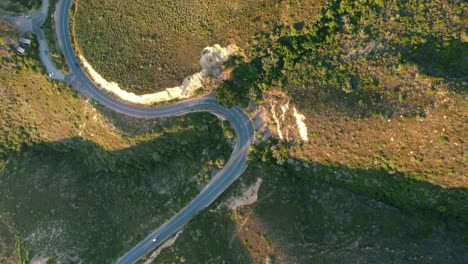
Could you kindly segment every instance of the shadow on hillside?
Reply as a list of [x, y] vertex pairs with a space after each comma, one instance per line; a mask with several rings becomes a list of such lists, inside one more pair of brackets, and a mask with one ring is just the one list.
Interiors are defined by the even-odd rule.
[[259, 195], [259, 201], [254, 205], [255, 211], [259, 218], [269, 226], [267, 237], [273, 241], [286, 255], [293, 256], [293, 262], [314, 263], [326, 261], [339, 262], [344, 259], [354, 262], [379, 262], [384, 259], [389, 263], [404, 262], [411, 258], [437, 263], [464, 263], [468, 258], [468, 188], [447, 188], [435, 185], [425, 181], [417, 180], [401, 173], [390, 174], [385, 169], [357, 169], [344, 166], [312, 163], [302, 160], [289, 160], [282, 165], [266, 164], [254, 159], [250, 164], [247, 174], [256, 177], [261, 173], [266, 179]]
[[[195, 217], [189, 224], [189, 231], [201, 230], [204, 239], [195, 245], [190, 238], [193, 234], [183, 234], [184, 238], [176, 247], [176, 254], [182, 254], [201, 262], [207, 262], [220, 254], [232, 255], [229, 245], [233, 230], [233, 223], [246, 229], [241, 237], [244, 245], [240, 252], [248, 251], [253, 262], [264, 261], [265, 257], [283, 262], [305, 263], [340, 262], [344, 260], [359, 263], [381, 262], [385, 263], [406, 262], [412, 259], [432, 263], [462, 263], [468, 259], [468, 207], [466, 203], [468, 196], [468, 188], [443, 188], [426, 182], [412, 179], [402, 174], [390, 174], [383, 170], [373, 169], [367, 170], [299, 161], [286, 162], [283, 166], [267, 163], [252, 161], [241, 179], [219, 198], [211, 208], [230, 197], [239, 195], [241, 182], [247, 186], [255, 182], [258, 177], [264, 178], [257, 201], [253, 206], [242, 207], [233, 213], [221, 214], [207, 211]], [[206, 248], [217, 248], [209, 252], [200, 253]], [[219, 225], [227, 227], [220, 230]], [[235, 245], [233, 250], [238, 250]]]
[[[213, 144], [213, 133], [195, 133], [189, 129], [181, 132], [169, 132], [158, 139], [138, 144], [130, 148], [117, 151], [106, 151], [94, 143], [77, 137], [55, 142], [37, 144], [12, 158], [0, 178], [1, 213], [9, 216], [28, 244], [37, 251], [69, 252], [71, 248], [76, 250], [69, 255], [79, 254], [83, 261], [105, 263], [114, 260], [167, 219], [197, 194], [196, 184], [187, 179], [201, 171], [206, 160], [199, 157], [200, 150], [197, 146], [204, 142], [207, 149], [216, 150], [217, 140]], [[343, 259], [350, 250], [350, 240], [361, 245], [353, 253], [357, 262], [376, 260], [380, 256], [392, 258], [409, 257], [413, 255], [396, 253], [404, 249], [397, 245], [406, 245], [413, 251], [437, 254], [451, 258], [463, 258], [466, 251], [460, 251], [466, 244], [468, 223], [467, 188], [444, 188], [410, 178], [402, 174], [389, 174], [383, 170], [366, 170], [298, 161], [286, 161], [284, 166], [273, 165], [252, 161], [241, 181], [249, 183], [260, 175], [265, 178], [267, 186], [260, 195], [260, 202], [254, 206], [257, 213], [271, 228], [267, 238], [272, 234], [287, 241], [284, 245], [302, 245], [295, 251], [287, 246], [284, 250], [306, 256], [306, 252], [312, 252], [312, 260]], [[236, 228], [229, 216], [205, 211], [190, 223], [187, 232], [183, 234], [177, 248], [199, 256], [201, 263], [220, 257], [236, 263], [251, 258], [251, 250], [232, 234]], [[218, 199], [214, 206], [231, 195], [239, 186], [239, 182]], [[183, 148], [176, 148], [181, 140], [186, 141]], [[376, 250], [371, 253], [364, 251], [369, 247]], [[358, 259], [355, 252], [365, 252]], [[214, 158], [218, 152], [208, 152]], [[201, 229], [201, 236], [197, 234], [196, 229]], [[281, 228], [284, 233], [274, 233]], [[264, 192], [271, 194], [263, 198]], [[332, 198], [337, 193], [339, 198]]]
[[147, 118], [137, 118], [116, 112], [104, 106], [93, 100], [89, 102], [121, 133], [126, 136], [134, 136], [149, 133], [161, 133], [166, 132], [169, 126], [178, 126], [182, 130], [187, 129], [191, 129], [193, 123], [205, 125], [209, 125], [215, 123], [219, 126], [219, 122], [216, 116], [212, 114], [203, 112], [197, 112], [175, 117]]
[[[221, 136], [222, 132], [218, 125], [198, 129], [190, 128], [180, 132], [166, 131], [156, 139], [140, 143], [129, 148], [116, 151], [107, 151], [93, 142], [74, 137], [59, 141], [36, 144], [11, 157], [8, 164], [0, 175], [0, 200], [1, 215], [9, 217], [26, 242], [27, 247], [34, 249], [33, 253], [41, 252], [52, 255], [63, 252], [70, 257], [78, 256], [86, 263], [109, 263], [124, 253], [190, 201], [198, 192], [199, 187], [193, 177], [201, 173], [209, 161], [221, 156], [226, 159], [231, 151]], [[207, 149], [200, 156], [200, 148]]]
[[[224, 199], [218, 198], [216, 202], [208, 209], [197, 215], [187, 224], [177, 242], [171, 250], [164, 251], [158, 259], [157, 263], [172, 263], [181, 256], [189, 263], [254, 263], [251, 250], [249, 249], [238, 235], [238, 224], [233, 220], [235, 217], [231, 211], [222, 210], [213, 211], [218, 203]], [[237, 186], [236, 182], [233, 186]]]
[[468, 188], [445, 188], [423, 181], [419, 181], [402, 174], [390, 174], [384, 170], [375, 169], [365, 170], [331, 165], [315, 164], [303, 161], [294, 161], [283, 166], [251, 163], [247, 174], [254, 176], [261, 172], [266, 177], [259, 196], [259, 201], [254, 206], [255, 213], [268, 227], [267, 238], [279, 247], [279, 251], [293, 258], [294, 262], [304, 263], [339, 262], [345, 259], [357, 263], [382, 262], [387, 263], [404, 262], [412, 258], [435, 263], [462, 263], [468, 259]]
[[468, 198], [468, 188], [464, 188], [442, 187], [423, 180], [418, 180], [402, 173], [390, 173], [384, 169], [366, 169], [350, 168], [343, 165], [327, 164], [318, 164], [300, 160], [292, 162], [292, 164], [286, 162], [284, 166], [275, 166], [281, 177], [285, 177], [294, 184], [297, 183], [308, 185], [316, 183], [325, 183], [344, 188], [356, 193], [364, 195], [409, 212], [415, 212], [446, 221], [449, 224], [454, 224], [453, 227], [468, 228], [468, 205], [466, 202]]
[[409, 48], [405, 57], [410, 61], [419, 65], [424, 74], [436, 77], [440, 77], [450, 79], [455, 79], [467, 82], [468, 78], [467, 74], [468, 70], [468, 43], [453, 39], [445, 41], [445, 40], [435, 38], [430, 36], [426, 38], [425, 42]]

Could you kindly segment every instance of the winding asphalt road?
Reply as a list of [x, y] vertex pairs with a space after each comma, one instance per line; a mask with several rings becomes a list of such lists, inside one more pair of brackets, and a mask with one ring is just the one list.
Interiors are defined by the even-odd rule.
[[[132, 105], [118, 100], [99, 89], [89, 78], [79, 65], [71, 44], [69, 25], [69, 11], [71, 4], [71, 0], [61, 0], [56, 7], [56, 31], [59, 43], [63, 50], [65, 60], [70, 70], [70, 74], [62, 75], [58, 70], [55, 78], [67, 82], [84, 96], [95, 100], [105, 106], [119, 113], [139, 118], [152, 118], [176, 116], [194, 112], [209, 112], [229, 121], [236, 133], [236, 144], [228, 162], [222, 170], [217, 173], [199, 194], [185, 207], [168, 221], [151, 233], [142, 241], [135, 246], [123, 256], [117, 260], [117, 263], [134, 263], [163, 242], [180, 229], [196, 214], [208, 206], [236, 180], [247, 167], [246, 158], [249, 152], [249, 148], [253, 138], [253, 129], [251, 121], [239, 107], [228, 109], [220, 105], [212, 95], [195, 98], [167, 106], [154, 108]], [[38, 25], [42, 24], [43, 18], [33, 25], [33, 30], [40, 38], [44, 39], [42, 31]], [[54, 69], [50, 57], [44, 57], [46, 67]]]

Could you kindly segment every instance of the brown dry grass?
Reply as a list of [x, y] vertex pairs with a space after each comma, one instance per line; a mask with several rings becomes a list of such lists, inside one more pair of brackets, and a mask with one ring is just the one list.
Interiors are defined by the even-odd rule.
[[[466, 121], [468, 110], [466, 103], [462, 98], [448, 98], [443, 105], [439, 106], [428, 113], [426, 118], [404, 118], [397, 117], [389, 119], [381, 117], [372, 117], [364, 119], [355, 119], [349, 120], [345, 117], [337, 115], [324, 116], [315, 114], [309, 115], [307, 121], [311, 137], [311, 142], [304, 145], [303, 150], [295, 149], [296, 155], [306, 156], [314, 162], [324, 163], [329, 162], [364, 168], [383, 167], [393, 171], [399, 171], [422, 180], [427, 180], [438, 185], [450, 187], [468, 187], [468, 179], [466, 175], [466, 155], [465, 140], [467, 136], [467, 130]], [[449, 110], [442, 110], [447, 106]]]
[[[309, 142], [293, 145], [290, 149], [292, 157], [322, 164], [340, 164], [348, 167], [365, 169], [376, 168], [383, 168], [391, 173], [401, 172], [412, 177], [446, 187], [468, 187], [468, 178], [466, 174], [466, 149], [468, 106], [465, 99], [460, 95], [450, 93], [439, 87], [438, 91], [431, 95], [434, 100], [433, 104], [425, 108], [425, 117], [406, 117], [402, 115], [388, 118], [377, 114], [360, 118], [339, 111], [334, 107], [324, 106], [317, 98], [313, 101], [294, 98], [289, 99], [284, 93], [278, 100], [279, 91], [273, 91], [265, 94], [263, 106], [269, 111], [274, 104], [277, 117], [282, 115], [281, 106], [291, 99], [291, 106], [295, 104], [299, 105], [299, 109], [306, 112], [306, 118], [305, 122], [308, 128]], [[280, 121], [280, 127], [285, 140], [299, 142], [300, 140], [294, 118], [290, 110]], [[276, 124], [272, 118], [268, 118], [269, 130], [278, 136]], [[304, 101], [313, 106], [309, 108], [302, 107]]]
[[[277, 246], [266, 237], [270, 232], [269, 228], [260, 217], [256, 216], [254, 210], [249, 207], [238, 211], [233, 211], [234, 221], [237, 231], [238, 238], [251, 255], [254, 263], [286, 263], [285, 257], [282, 252], [278, 250]], [[274, 262], [272, 262], [271, 258], [275, 258]]]

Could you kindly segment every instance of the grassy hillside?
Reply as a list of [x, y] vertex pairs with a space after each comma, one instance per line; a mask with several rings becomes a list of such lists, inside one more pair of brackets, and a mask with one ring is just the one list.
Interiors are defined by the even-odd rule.
[[199, 71], [199, 56], [204, 47], [216, 44], [227, 45], [230, 40], [246, 50], [251, 44], [251, 39], [257, 31], [269, 31], [279, 25], [289, 25], [303, 21], [313, 21], [320, 6], [320, 2], [300, 1], [258, 1], [254, 0], [242, 1], [156, 1], [140, 0], [129, 6], [128, 1], [118, 0], [80, 0], [75, 3], [76, 11], [75, 15], [76, 35], [79, 46], [87, 59], [104, 78], [114, 81], [136, 93], [152, 92], [179, 85], [184, 77]]
[[[164, 133], [155, 140], [147, 141], [122, 150], [114, 151], [107, 151], [95, 144], [77, 137], [65, 139], [61, 141], [40, 143], [13, 157], [4, 168], [0, 179], [2, 200], [0, 204], [2, 218], [14, 229], [31, 253], [68, 259], [81, 259], [88, 263], [102, 263], [109, 262], [122, 254], [155, 228], [160, 225], [191, 200], [209, 178], [208, 174], [215, 169], [211, 165], [218, 158], [226, 159], [221, 144], [217, 145], [216, 140], [212, 140], [212, 135], [220, 131], [200, 128], [211, 124], [200, 122], [200, 125], [169, 125], [165, 127], [174, 131]], [[205, 155], [200, 155], [198, 150], [207, 139], [211, 142], [206, 145]], [[185, 147], [173, 148], [172, 144], [179, 144]]]
[[[410, 212], [393, 207], [367, 196], [359, 195], [346, 189], [308, 177], [303, 177], [306, 167], [300, 165], [300, 170], [264, 163], [259, 169], [251, 165], [241, 180], [247, 182], [251, 182], [261, 175], [263, 182], [259, 194], [259, 199], [254, 205], [242, 207], [234, 211], [218, 210], [203, 213], [190, 222], [172, 248], [164, 250], [154, 263], [182, 263], [219, 263], [222, 259], [227, 263], [417, 263], [464, 263], [468, 257], [468, 249], [466, 225], [458, 221], [447, 222], [436, 216], [416, 210]], [[321, 170], [321, 174], [330, 176], [334, 174], [332, 168], [325, 166]], [[238, 191], [234, 190], [224, 196], [236, 195]], [[453, 226], [465, 227], [454, 231]], [[451, 190], [455, 193], [462, 190]]]
[[[466, 116], [468, 112], [466, 79], [468, 46], [466, 35], [466, 4], [457, 1], [446, 4], [442, 1], [403, 2], [399, 1], [330, 1], [324, 6], [315, 23], [278, 26], [274, 31], [259, 33], [248, 61], [236, 58], [231, 61], [233, 78], [218, 88], [218, 98], [228, 105], [253, 100], [267, 109], [280, 104], [268, 97], [271, 91], [284, 93], [306, 116], [309, 142], [282, 142], [253, 147], [255, 159], [249, 165], [262, 168], [258, 175], [278, 177], [272, 181], [284, 187], [270, 192], [273, 186], [267, 185], [262, 201], [250, 208], [236, 221], [237, 212], [223, 216], [234, 220], [233, 225], [242, 225], [249, 219], [254, 223], [243, 232], [232, 231], [215, 237], [224, 241], [217, 244], [229, 244], [224, 236], [241, 236], [248, 252], [240, 252], [259, 263], [270, 257], [281, 263], [342, 262], [346, 259], [352, 262], [372, 262], [386, 260], [390, 263], [411, 261], [463, 263], [467, 258], [468, 195], [465, 158]], [[167, 255], [163, 262], [185, 255], [203, 262], [214, 262], [229, 249], [222, 248], [201, 256], [192, 253], [189, 234], [186, 239]], [[293, 116], [288, 116], [282, 126], [294, 127]], [[281, 164], [271, 171], [267, 169], [273, 163]], [[350, 191], [364, 196], [348, 196]], [[200, 223], [191, 230], [202, 229]]]
[[[233, 39], [247, 51], [248, 58], [235, 58], [230, 64], [233, 78], [217, 89], [226, 104], [243, 103], [250, 99], [269, 110], [276, 103], [269, 93], [282, 93], [305, 115], [309, 142], [271, 140], [252, 147], [249, 169], [242, 178], [246, 183], [263, 176], [264, 182], [257, 204], [234, 211], [204, 211], [190, 223], [174, 246], [164, 252], [155, 262], [218, 263], [224, 261], [232, 263], [297, 263], [384, 262], [465, 263], [468, 258], [468, 180], [466, 173], [467, 60], [466, 5], [463, 1], [322, 1], [315, 3], [303, 1], [246, 1], [223, 4], [207, 1], [206, 6], [180, 1], [155, 4], [143, 0], [129, 8], [128, 2], [80, 0], [75, 18], [79, 45], [85, 55], [102, 75], [138, 92], [148, 91], [158, 79], [166, 85], [177, 85], [182, 77], [196, 69], [198, 53], [204, 46]], [[200, 185], [229, 152], [217, 120], [205, 115], [159, 121], [138, 121], [113, 114], [83, 100], [62, 84], [49, 82], [36, 72], [41, 71], [33, 51], [23, 58], [12, 56], [7, 44], [17, 38], [2, 26], [2, 44], [0, 124], [0, 198], [0, 248], [7, 264], [41, 252], [59, 257], [65, 252], [68, 259], [78, 256], [86, 262], [105, 262], [117, 256], [190, 199]], [[294, 117], [288, 116], [282, 127], [295, 127]], [[224, 198], [239, 191], [238, 183]], [[167, 189], [176, 189], [177, 193], [166, 193]]]
[[59, 83], [49, 81], [39, 65], [35, 49], [30, 49], [25, 57], [16, 56], [7, 44], [16, 41], [17, 37], [6, 24], [0, 24], [2, 32], [0, 46], [2, 61], [0, 74], [0, 194], [0, 263], [20, 263], [35, 256], [51, 256], [58, 260], [68, 262], [82, 260], [87, 263], [108, 263], [115, 259], [175, 213], [191, 199], [228, 157], [231, 150], [225, 138], [219, 121], [210, 114], [197, 114], [173, 119], [151, 120], [138, 120], [121, 116], [95, 105], [76, 94], [71, 88]]
[[390, 1], [343, 1], [328, 2], [319, 15], [319, 19], [314, 24], [291, 27], [278, 27], [275, 31], [257, 35], [257, 44], [249, 61], [238, 60], [232, 62], [237, 67], [233, 72], [233, 78], [218, 88], [218, 94], [227, 94], [227, 104], [242, 103], [248, 98], [266, 106], [276, 103], [262, 100], [270, 91], [283, 92], [307, 117], [305, 122], [309, 129], [310, 143], [296, 144], [292, 148], [293, 157], [320, 163], [329, 163], [357, 168], [382, 168], [394, 172], [402, 172], [418, 179], [425, 180], [444, 186], [468, 187], [468, 179], [465, 174], [464, 149], [466, 134], [466, 114], [468, 110], [466, 102], [468, 59], [468, 41], [464, 33], [466, 5], [460, 1], [446, 6], [440, 1], [424, 1], [417, 5], [412, 2]]

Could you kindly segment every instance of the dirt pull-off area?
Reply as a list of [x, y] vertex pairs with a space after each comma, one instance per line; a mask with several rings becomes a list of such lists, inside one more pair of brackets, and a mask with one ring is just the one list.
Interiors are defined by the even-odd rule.
[[241, 206], [250, 205], [256, 202], [258, 198], [258, 192], [262, 183], [262, 178], [258, 178], [256, 182], [250, 186], [244, 189], [244, 190], [241, 195], [236, 197], [232, 197], [227, 200], [219, 205], [217, 209], [224, 207], [231, 209], [229, 210], [234, 210]]
[[154, 263], [155, 260], [159, 255], [163, 249], [170, 247], [173, 245], [179, 236], [181, 233], [182, 235], [183, 230], [180, 230], [175, 234], [173, 238], [169, 239], [160, 246], [157, 250], [153, 252], [149, 258], [145, 261], [145, 264], [149, 264]]
[[83, 56], [80, 56], [80, 60], [91, 77], [98, 86], [124, 100], [133, 103], [148, 105], [156, 103], [163, 102], [175, 99], [181, 99], [188, 98], [193, 95], [195, 91], [203, 86], [204, 78], [208, 76], [220, 77], [222, 72], [221, 67], [222, 63], [226, 62], [229, 57], [237, 52], [238, 48], [234, 45], [229, 45], [224, 48], [217, 44], [210, 47], [206, 47], [201, 54], [200, 63], [202, 70], [199, 72], [185, 78], [180, 86], [165, 89], [164, 91], [155, 93], [140, 95], [124, 90], [115, 82], [104, 79], [88, 62]]

